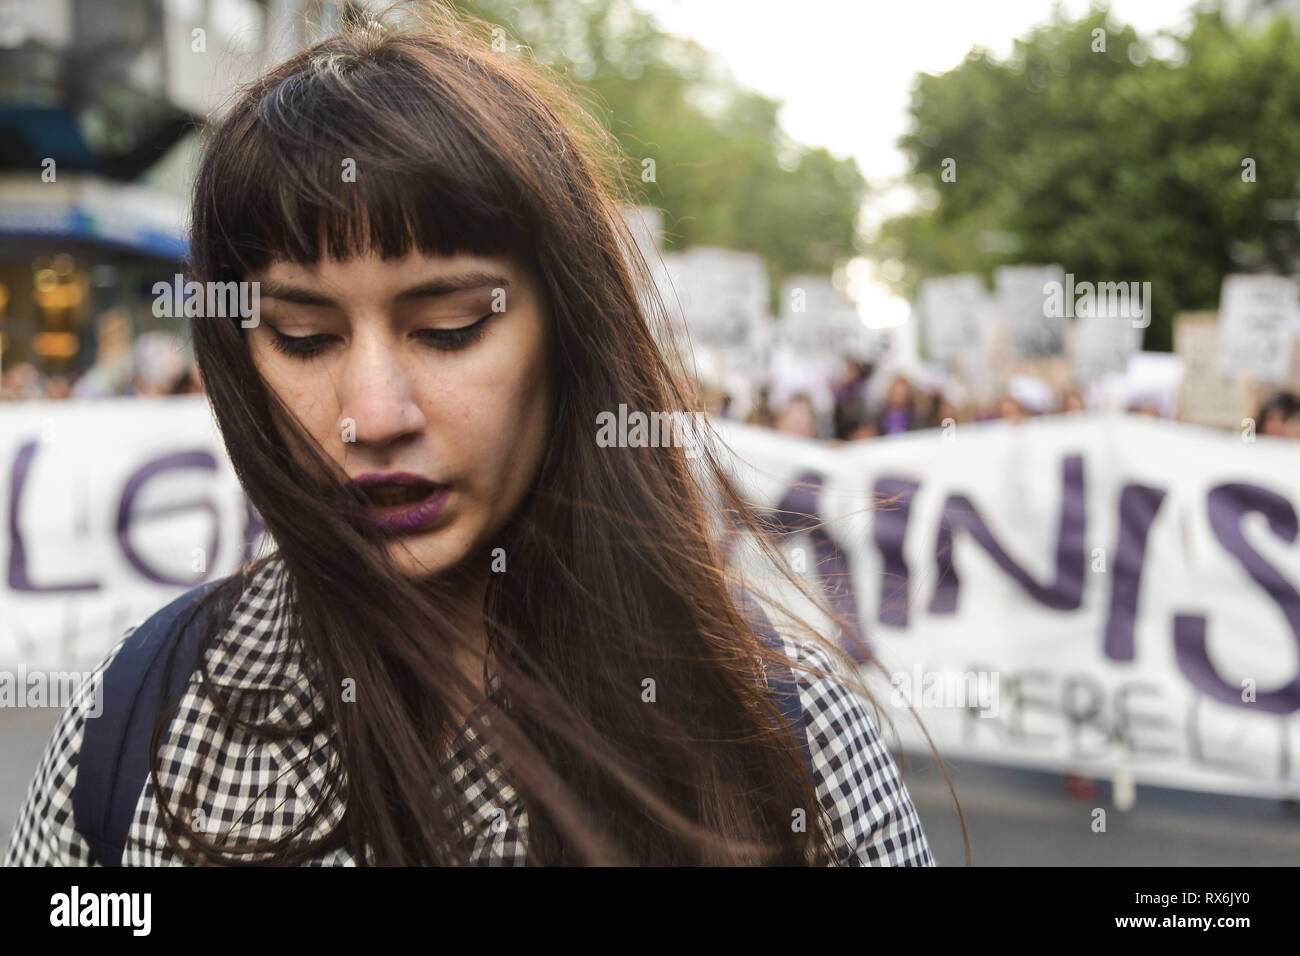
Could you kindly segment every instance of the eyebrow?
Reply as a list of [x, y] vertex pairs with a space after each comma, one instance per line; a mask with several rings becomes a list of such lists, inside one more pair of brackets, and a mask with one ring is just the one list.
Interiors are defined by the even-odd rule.
[[[472, 270], [430, 279], [404, 289], [393, 297], [393, 301], [399, 302], [422, 298], [442, 297], [460, 292], [489, 287], [509, 288], [510, 281], [500, 274], [482, 270]], [[338, 307], [338, 303], [326, 296], [314, 291], [277, 280], [264, 279], [259, 282], [259, 296], [307, 305]]]

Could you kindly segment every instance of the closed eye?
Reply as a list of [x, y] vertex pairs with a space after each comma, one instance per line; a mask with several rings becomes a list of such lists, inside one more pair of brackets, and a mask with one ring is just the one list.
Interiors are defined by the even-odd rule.
[[[448, 329], [422, 329], [413, 333], [418, 339], [436, 349], [450, 351], [465, 348], [481, 339], [487, 328], [486, 322], [496, 313], [488, 313], [467, 326]], [[267, 324], [273, 335], [272, 344], [277, 350], [289, 356], [306, 360], [321, 354], [337, 340], [338, 336], [323, 334], [304, 336], [289, 336]]]
[[487, 322], [495, 313], [489, 313], [467, 326], [449, 329], [422, 329], [414, 334], [420, 339], [435, 348], [442, 350], [455, 350], [467, 347], [482, 338], [487, 328]]
[[275, 348], [281, 352], [292, 357], [305, 359], [313, 357], [323, 352], [337, 336], [322, 334], [307, 336], [289, 336], [282, 333], [278, 329], [270, 328], [273, 334], [272, 343]]

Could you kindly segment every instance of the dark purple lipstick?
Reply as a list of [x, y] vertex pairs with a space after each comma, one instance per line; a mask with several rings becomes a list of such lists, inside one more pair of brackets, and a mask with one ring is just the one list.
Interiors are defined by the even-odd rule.
[[367, 516], [385, 531], [392, 534], [407, 534], [419, 531], [432, 522], [441, 514], [450, 492], [450, 486], [434, 482], [415, 474], [403, 472], [386, 473], [365, 473], [353, 479], [372, 504]]

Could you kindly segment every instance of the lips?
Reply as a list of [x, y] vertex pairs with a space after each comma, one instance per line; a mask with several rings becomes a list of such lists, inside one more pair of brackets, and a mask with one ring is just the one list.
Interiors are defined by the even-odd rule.
[[397, 506], [415, 503], [428, 497], [437, 487], [431, 481], [405, 484], [387, 483], [361, 487], [363, 491], [373, 504], [383, 507]]
[[371, 503], [368, 517], [388, 533], [403, 534], [416, 532], [431, 524], [441, 513], [451, 487], [411, 473], [370, 473], [355, 477], [354, 482]]

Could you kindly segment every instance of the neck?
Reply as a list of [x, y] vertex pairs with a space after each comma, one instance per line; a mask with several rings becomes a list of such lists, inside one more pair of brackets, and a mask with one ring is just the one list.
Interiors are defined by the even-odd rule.
[[476, 690], [482, 692], [484, 688], [484, 662], [487, 644], [487, 635], [483, 614], [489, 572], [485, 569], [471, 568], [471, 561], [465, 561], [457, 568], [430, 581], [434, 594], [451, 613], [455, 624], [461, 635], [469, 638], [469, 644], [456, 650], [457, 664]]

